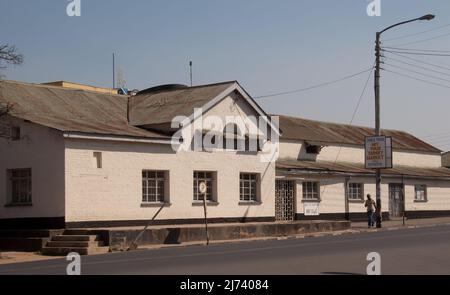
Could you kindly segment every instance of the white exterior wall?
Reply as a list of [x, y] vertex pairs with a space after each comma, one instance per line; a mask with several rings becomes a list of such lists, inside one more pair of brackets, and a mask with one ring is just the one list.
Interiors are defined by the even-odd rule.
[[[405, 183], [405, 211], [425, 211], [446, 210], [450, 210], [450, 181], [436, 181], [430, 180], [426, 181], [420, 180], [406, 180]], [[427, 202], [414, 202], [415, 194], [415, 185], [427, 185]]]
[[[345, 178], [343, 177], [337, 177], [333, 178], [318, 178], [296, 179], [296, 190], [297, 194], [296, 198], [297, 204], [297, 214], [304, 214], [304, 202], [302, 194], [302, 185], [303, 181], [312, 181], [320, 183], [320, 190], [321, 200], [319, 204], [319, 210], [320, 214], [346, 213]], [[364, 197], [369, 193], [375, 200], [375, 184], [372, 179], [360, 177], [356, 177], [349, 179], [349, 182], [362, 183], [364, 184]], [[363, 201], [349, 201], [348, 206], [348, 213], [362, 213], [366, 212]], [[389, 188], [388, 183], [383, 183], [381, 187], [382, 193], [382, 212], [388, 212], [388, 190]]]
[[[66, 222], [91, 221], [150, 220], [160, 207], [141, 207], [142, 195], [142, 170], [162, 170], [169, 171], [170, 192], [169, 197], [170, 206], [163, 208], [155, 220], [203, 218], [203, 207], [193, 205], [193, 171], [212, 171], [217, 173], [217, 199], [218, 205], [208, 206], [208, 217], [212, 218], [273, 217], [275, 213], [274, 205], [275, 163], [262, 163], [259, 155], [229, 151], [200, 152], [182, 151], [175, 153], [169, 145], [66, 139], [65, 145], [66, 215]], [[261, 205], [239, 205], [239, 172], [259, 173], [260, 177]], [[233, 97], [228, 97], [205, 115], [213, 114], [219, 116], [248, 114], [252, 111], [243, 103], [233, 104]], [[93, 151], [102, 152], [102, 169], [96, 169], [93, 157]]]
[[[363, 147], [358, 147], [342, 146], [341, 148], [338, 146], [325, 146], [318, 155], [313, 155], [307, 154], [303, 146], [303, 142], [299, 141], [287, 141], [281, 140], [280, 145], [280, 158], [310, 160], [334, 162], [337, 158], [339, 162], [343, 162], [364, 164], [365, 151]], [[437, 154], [415, 153], [403, 151], [393, 151], [393, 157], [394, 165], [398, 165], [422, 167], [441, 167], [441, 156]]]
[[[0, 137], [0, 219], [42, 217], [64, 217], [64, 141], [61, 133], [35, 124], [12, 118], [8, 118], [13, 126], [20, 126], [22, 139], [18, 141], [11, 141]], [[17, 169], [20, 168], [32, 168], [32, 206], [10, 207], [4, 207], [10, 200], [7, 190], [8, 185], [7, 172], [8, 169]]]
[[[169, 196], [170, 206], [163, 209], [156, 219], [186, 219], [203, 217], [203, 207], [193, 205], [193, 170], [217, 172], [217, 196], [218, 206], [208, 206], [208, 216], [212, 218], [217, 217], [241, 217], [274, 216], [274, 165], [260, 162], [258, 157], [246, 155], [237, 155], [233, 152], [212, 153], [196, 152], [181, 152], [177, 154], [172, 153], [170, 146], [123, 143], [97, 142], [78, 140], [66, 140], [66, 222], [82, 221], [139, 220], [147, 220], [152, 218], [159, 208], [141, 207], [142, 195], [142, 170], [169, 170], [170, 191]], [[243, 206], [239, 205], [239, 172], [261, 173], [262, 205]], [[102, 151], [103, 169], [94, 168], [92, 156], [94, 151]]]

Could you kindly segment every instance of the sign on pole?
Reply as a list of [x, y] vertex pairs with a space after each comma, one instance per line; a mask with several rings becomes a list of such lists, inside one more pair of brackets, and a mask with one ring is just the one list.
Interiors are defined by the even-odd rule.
[[365, 165], [366, 169], [388, 169], [393, 167], [392, 154], [392, 138], [384, 136], [374, 136], [370, 137], [365, 137]]
[[206, 240], [208, 246], [209, 244], [209, 237], [208, 228], [207, 213], [206, 196], [207, 190], [207, 186], [205, 182], [203, 181], [198, 184], [198, 191], [203, 195], [203, 199], [204, 215], [205, 226]]

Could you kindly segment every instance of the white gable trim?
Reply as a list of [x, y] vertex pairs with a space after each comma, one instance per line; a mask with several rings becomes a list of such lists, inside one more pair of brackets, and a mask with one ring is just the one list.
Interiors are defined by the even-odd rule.
[[172, 144], [172, 139], [158, 139], [144, 138], [125, 136], [104, 135], [98, 134], [93, 134], [74, 132], [64, 132], [62, 137], [69, 139], [81, 139], [98, 140], [109, 141], [124, 142], [143, 143], [166, 144]]
[[[205, 113], [219, 103], [224, 99], [231, 93], [236, 90], [249, 104], [258, 114], [263, 117], [265, 121], [269, 124], [272, 130], [274, 130], [280, 137], [280, 132], [279, 127], [275, 125], [269, 119], [268, 121], [269, 116], [264, 111], [247, 93], [236, 81], [235, 83], [226, 89], [209, 102], [202, 106], [203, 113]], [[199, 115], [192, 114], [189, 118], [189, 122], [191, 123], [197, 119]], [[190, 124], [185, 124], [188, 125]]]

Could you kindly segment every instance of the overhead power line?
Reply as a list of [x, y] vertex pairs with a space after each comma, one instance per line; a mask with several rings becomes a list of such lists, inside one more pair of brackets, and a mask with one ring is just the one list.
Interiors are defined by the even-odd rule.
[[450, 71], [450, 67], [445, 67], [441, 65], [433, 64], [435, 63], [425, 62], [425, 61], [410, 57], [411, 56], [406, 56], [401, 54], [390, 52], [392, 54], [409, 60], [424, 64], [438, 68]]
[[[363, 98], [370, 80], [372, 76], [373, 71], [371, 71], [375, 65], [375, 62], [370, 70], [368, 77], [365, 83], [354, 110], [351, 119], [349, 123], [350, 127], [352, 125], [358, 111]], [[340, 156], [343, 147], [343, 143], [339, 144], [339, 149], [334, 161], [334, 164], [336, 164]], [[321, 195], [325, 195], [324, 194], [328, 186], [324, 186], [323, 191], [322, 189]], [[344, 139], [345, 136], [346, 135], [342, 134], [340, 139]]]
[[416, 44], [426, 42], [432, 40], [439, 39], [448, 36], [450, 36], [450, 33], [445, 33], [447, 34], [444, 34], [436, 36], [429, 38], [424, 39], [410, 42], [400, 44], [396, 44], [393, 46], [402, 46]]
[[446, 82], [450, 82], [450, 80], [431, 75], [417, 71], [413, 70], [400, 66], [394, 65], [387, 63], [384, 64], [395, 68], [397, 68], [406, 71], [410, 72], [426, 77], [439, 80]]
[[388, 42], [390, 41], [403, 39], [419, 35], [430, 32], [442, 29], [443, 28], [450, 27], [450, 24], [446, 24], [438, 27], [433, 28], [423, 31], [420, 32], [403, 35], [396, 37], [385, 39], [384, 41]]
[[409, 51], [427, 52], [445, 53], [450, 53], [450, 50], [439, 50], [421, 49], [403, 48], [399, 47], [395, 47], [383, 46], [384, 49], [394, 50]]
[[430, 81], [405, 74], [390, 70], [385, 69], [384, 71], [388, 72], [401, 76], [425, 83], [450, 89], [450, 86]]
[[401, 51], [390, 50], [382, 49], [382, 51], [387, 52], [394, 53], [398, 53], [410, 55], [416, 55], [433, 56], [445, 56], [450, 57], [450, 54], [446, 54], [430, 53], [413, 52]]
[[407, 62], [395, 58], [389, 57], [386, 59], [390, 60], [404, 64], [414, 67], [429, 71], [443, 75], [450, 76], [450, 73], [443, 72], [428, 68], [424, 66], [422, 66]]
[[276, 93], [268, 94], [264, 95], [256, 96], [253, 98], [258, 99], [272, 97], [286, 95], [301, 92], [310, 90], [333, 84], [352, 78], [360, 75], [367, 72], [372, 71], [373, 67], [373, 66], [370, 68], [350, 75], [334, 80], [325, 82], [307, 87], [294, 90]]

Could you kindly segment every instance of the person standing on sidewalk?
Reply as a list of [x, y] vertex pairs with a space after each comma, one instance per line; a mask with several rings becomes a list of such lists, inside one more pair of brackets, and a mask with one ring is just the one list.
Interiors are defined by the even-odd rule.
[[374, 200], [372, 199], [370, 194], [367, 194], [367, 199], [365, 202], [365, 206], [367, 209], [368, 227], [373, 227], [375, 226], [374, 217], [374, 213], [376, 209], [376, 204]]

